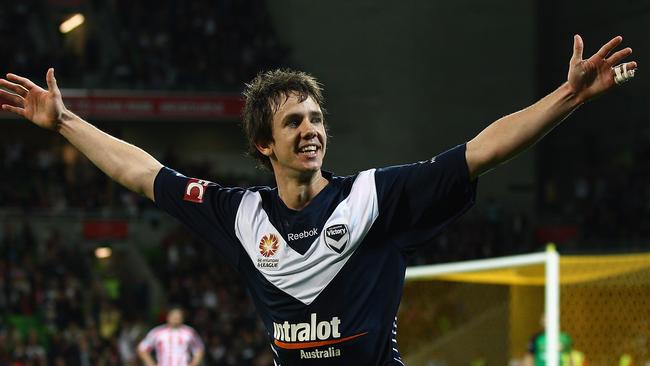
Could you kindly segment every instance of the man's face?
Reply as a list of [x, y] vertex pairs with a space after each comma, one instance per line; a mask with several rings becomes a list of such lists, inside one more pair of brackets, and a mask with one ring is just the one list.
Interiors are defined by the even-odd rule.
[[167, 317], [167, 321], [168, 325], [172, 327], [176, 327], [180, 326], [183, 322], [183, 314], [181, 310], [177, 309], [173, 309], [168, 313]]
[[292, 93], [287, 100], [282, 103], [273, 116], [272, 125], [272, 133], [273, 141], [265, 146], [259, 146], [260, 152], [269, 157], [276, 175], [295, 174], [299, 175], [310, 174], [320, 170], [326, 150], [326, 135], [323, 114], [318, 104], [310, 97], [299, 103], [298, 94]]

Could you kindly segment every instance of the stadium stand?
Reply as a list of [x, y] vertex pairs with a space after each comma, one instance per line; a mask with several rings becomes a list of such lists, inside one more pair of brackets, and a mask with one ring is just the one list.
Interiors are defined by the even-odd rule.
[[[238, 90], [261, 69], [286, 66], [288, 49], [279, 42], [272, 27], [264, 0], [228, 1], [141, 1], [134, 3], [123, 1], [77, 1], [73, 2], [28, 0], [7, 4], [0, 12], [0, 33], [7, 42], [0, 52], [6, 69], [30, 77], [40, 77], [41, 71], [53, 65], [57, 70], [57, 76], [66, 81], [66, 87], [193, 90], [228, 91]], [[47, 29], [57, 29], [57, 23], [69, 16], [71, 8], [81, 9], [91, 21], [80, 39], [68, 39], [58, 32], [52, 32]], [[159, 9], [154, 14], [149, 10], [153, 8]]]

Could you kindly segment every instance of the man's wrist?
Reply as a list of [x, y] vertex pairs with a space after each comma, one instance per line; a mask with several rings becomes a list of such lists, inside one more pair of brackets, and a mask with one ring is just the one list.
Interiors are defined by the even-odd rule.
[[61, 112], [56, 121], [56, 127], [55, 127], [57, 132], [62, 133], [62, 129], [63, 130], [72, 126], [69, 125], [79, 118], [72, 112], [66, 108]]
[[582, 95], [571, 86], [569, 82], [566, 82], [558, 88], [562, 91], [564, 98], [567, 102], [571, 104], [571, 108], [572, 110], [578, 107], [583, 104], [587, 101]]

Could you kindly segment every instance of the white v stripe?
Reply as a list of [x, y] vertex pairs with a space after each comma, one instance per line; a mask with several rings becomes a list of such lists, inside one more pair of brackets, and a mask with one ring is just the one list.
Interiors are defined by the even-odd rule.
[[[374, 169], [358, 173], [349, 195], [334, 210], [323, 226], [323, 230], [303, 256], [291, 249], [270, 221], [267, 213], [263, 210], [261, 196], [256, 192], [249, 191], [245, 193], [238, 209], [235, 224], [235, 232], [253, 264], [270, 283], [307, 305], [311, 304], [344, 266], [365, 237], [378, 215], [378, 208]], [[338, 224], [347, 226], [349, 233], [349, 242], [340, 254], [328, 247], [325, 242], [325, 228]], [[274, 234], [279, 244], [277, 251], [265, 258], [260, 251], [260, 242], [263, 237]], [[273, 268], [273, 262], [278, 265]]]

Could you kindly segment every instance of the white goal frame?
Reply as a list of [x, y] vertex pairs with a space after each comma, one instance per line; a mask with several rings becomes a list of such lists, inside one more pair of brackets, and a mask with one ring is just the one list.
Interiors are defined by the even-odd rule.
[[408, 267], [406, 271], [406, 281], [429, 279], [440, 275], [496, 269], [518, 267], [537, 264], [543, 264], [545, 268], [545, 303], [546, 325], [546, 365], [559, 365], [559, 331], [560, 327], [559, 314], [559, 298], [560, 294], [559, 277], [559, 255], [553, 244], [547, 246], [546, 252], [496, 258], [449, 263], [445, 264]]

